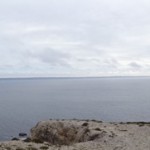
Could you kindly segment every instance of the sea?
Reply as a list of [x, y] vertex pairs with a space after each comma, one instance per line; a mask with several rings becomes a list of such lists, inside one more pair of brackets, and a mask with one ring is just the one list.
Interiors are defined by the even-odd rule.
[[150, 121], [150, 77], [102, 77], [100, 78], [30, 78], [0, 79], [0, 141], [9, 140], [14, 137], [17, 137], [20, 132], [30, 133], [30, 129], [37, 124], [37, 122], [44, 120], [53, 119], [92, 119], [104, 121], [109, 122], [116, 122], [139, 121]]

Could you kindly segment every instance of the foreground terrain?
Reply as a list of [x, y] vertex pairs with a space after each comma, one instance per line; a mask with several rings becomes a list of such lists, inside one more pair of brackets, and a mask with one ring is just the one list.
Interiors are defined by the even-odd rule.
[[94, 121], [96, 120], [91, 121], [87, 120], [82, 121], [80, 120], [63, 120], [59, 121], [53, 120], [43, 121], [38, 123], [35, 127], [31, 129], [31, 141], [25, 142], [20, 140], [18, 141], [8, 141], [0, 143], [0, 150], [150, 150], [150, 123], [139, 122], [117, 123], [106, 123], [99, 121]]

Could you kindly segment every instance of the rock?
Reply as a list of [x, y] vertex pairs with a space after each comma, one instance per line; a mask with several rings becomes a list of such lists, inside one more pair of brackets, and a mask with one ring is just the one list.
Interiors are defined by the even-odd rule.
[[14, 141], [19, 141], [19, 139], [15, 137], [10, 140]]
[[27, 137], [27, 138], [22, 141], [26, 142], [31, 142], [31, 138]]
[[27, 136], [27, 134], [25, 133], [19, 133], [19, 136], [22, 137]]
[[44, 121], [40, 122], [34, 127], [31, 130], [31, 140], [35, 142], [44, 143], [42, 142], [47, 142], [51, 144], [58, 145], [69, 145], [75, 143], [88, 141], [90, 139], [89, 134], [89, 130], [87, 126], [77, 125], [70, 122], [57, 121], [47, 120], [49, 121]]
[[81, 125], [83, 126], [88, 126], [88, 123], [86, 122]]

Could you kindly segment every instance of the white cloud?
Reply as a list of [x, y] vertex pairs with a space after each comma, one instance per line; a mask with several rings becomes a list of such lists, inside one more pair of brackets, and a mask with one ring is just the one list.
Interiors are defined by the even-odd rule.
[[142, 75], [150, 75], [150, 54], [149, 50], [150, 46], [150, 22], [149, 18], [150, 8], [150, 2], [147, 0], [112, 0], [93, 0], [50, 0], [52, 1], [47, 0], [43, 1], [39, 0], [18, 0], [10, 1], [6, 0], [4, 1], [0, 0], [0, 59], [1, 57], [0, 66], [0, 76], [3, 77], [10, 76], [8, 77], [15, 76], [91, 76]]

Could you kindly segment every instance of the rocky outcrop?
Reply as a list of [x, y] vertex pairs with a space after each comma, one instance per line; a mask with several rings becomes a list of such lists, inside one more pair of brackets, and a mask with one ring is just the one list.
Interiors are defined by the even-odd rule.
[[98, 137], [98, 133], [96, 136], [91, 133], [88, 127], [88, 125], [89, 124], [85, 123], [81, 125], [80, 125], [66, 121], [56, 121], [48, 120], [50, 121], [45, 121], [39, 122], [36, 126], [31, 129], [31, 139], [32, 141], [41, 143], [42, 142], [49, 142], [50, 144], [59, 145], [69, 145], [74, 143], [78, 143], [82, 142], [89, 141], [95, 136], [96, 137]]

